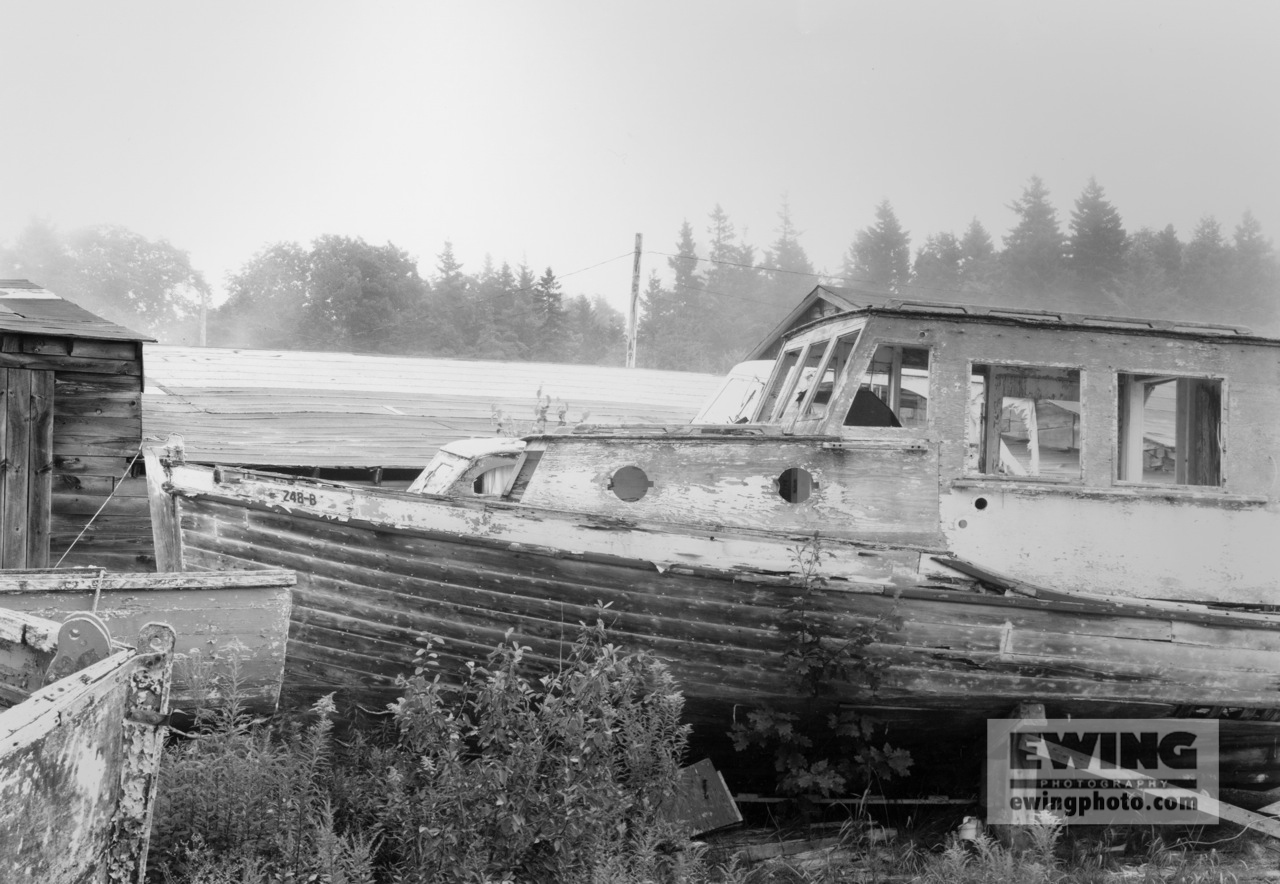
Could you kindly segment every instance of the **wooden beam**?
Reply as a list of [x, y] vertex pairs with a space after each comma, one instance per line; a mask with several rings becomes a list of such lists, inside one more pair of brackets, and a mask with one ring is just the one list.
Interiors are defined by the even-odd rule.
[[1023, 750], [1034, 754], [1036, 745], [1043, 746], [1052, 760], [1073, 763], [1075, 768], [1105, 779], [1124, 781], [1128, 791], [1147, 793], [1158, 792], [1162, 795], [1194, 799], [1198, 810], [1232, 822], [1247, 828], [1255, 829], [1272, 837], [1280, 838], [1280, 820], [1258, 814], [1191, 790], [1162, 784], [1160, 780], [1138, 772], [1117, 767], [1105, 767], [1097, 764], [1094, 758], [1047, 741], [1036, 743], [1024, 736], [1022, 743]]
[[274, 569], [229, 571], [204, 571], [153, 573], [106, 573], [93, 569], [79, 569], [74, 571], [58, 570], [0, 572], [0, 593], [69, 592], [101, 590], [160, 591], [179, 589], [205, 590], [294, 586], [296, 582], [296, 573], [290, 570]]
[[144, 453], [153, 541], [155, 549], [157, 570], [161, 572], [179, 572], [184, 570], [179, 519], [175, 497], [165, 491], [166, 470], [161, 461], [159, 452], [151, 446], [144, 446]]

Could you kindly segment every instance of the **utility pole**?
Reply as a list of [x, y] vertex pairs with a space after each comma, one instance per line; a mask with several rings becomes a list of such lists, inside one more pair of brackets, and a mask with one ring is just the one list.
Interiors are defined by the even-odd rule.
[[637, 233], [635, 237], [635, 245], [630, 299], [627, 324], [627, 333], [626, 368], [636, 368], [636, 348], [638, 317], [638, 305], [640, 278], [640, 265], [642, 249], [642, 233]]

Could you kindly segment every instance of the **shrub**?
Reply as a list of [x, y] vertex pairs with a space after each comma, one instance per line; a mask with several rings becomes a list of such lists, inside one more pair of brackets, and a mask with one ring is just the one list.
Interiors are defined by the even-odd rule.
[[202, 717], [199, 733], [167, 748], [153, 833], [153, 880], [206, 884], [304, 881], [325, 884], [512, 881], [654, 880], [687, 841], [659, 812], [675, 787], [689, 731], [680, 722], [683, 700], [664, 664], [645, 653], [626, 653], [608, 642], [602, 623], [584, 628], [559, 670], [538, 679], [526, 674], [526, 649], [508, 637], [481, 665], [469, 664], [456, 688], [439, 673], [433, 640], [420, 652], [414, 673], [399, 680], [404, 696], [392, 707], [396, 731], [383, 739], [358, 733], [342, 744], [334, 739], [332, 698], [317, 703], [307, 724], [291, 727], [248, 721], [233, 702]]

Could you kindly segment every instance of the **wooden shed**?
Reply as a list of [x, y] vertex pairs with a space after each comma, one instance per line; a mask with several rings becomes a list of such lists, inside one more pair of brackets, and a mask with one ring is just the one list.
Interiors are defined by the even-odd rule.
[[[63, 556], [126, 474], [141, 445], [142, 342], [148, 337], [100, 318], [31, 281], [0, 279], [0, 449], [0, 569], [43, 568], [57, 563], [113, 566], [88, 545], [79, 546]], [[104, 511], [100, 521], [120, 514]]]

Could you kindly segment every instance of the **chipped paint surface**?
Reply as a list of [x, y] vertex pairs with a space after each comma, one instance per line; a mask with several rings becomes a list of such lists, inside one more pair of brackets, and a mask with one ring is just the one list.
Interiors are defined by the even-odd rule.
[[[125, 650], [39, 690], [24, 702], [0, 713], [0, 833], [0, 881], [37, 880], [51, 884], [141, 881], [149, 824], [150, 799], [135, 801], [139, 782], [153, 788], [159, 760], [157, 739], [163, 740], [163, 727], [147, 723], [152, 753], [139, 752], [126, 717], [143, 684], [163, 701], [172, 654], [172, 634], [169, 630], [169, 651], [148, 655]], [[120, 827], [118, 821], [123, 812], [137, 821], [135, 827]]]

